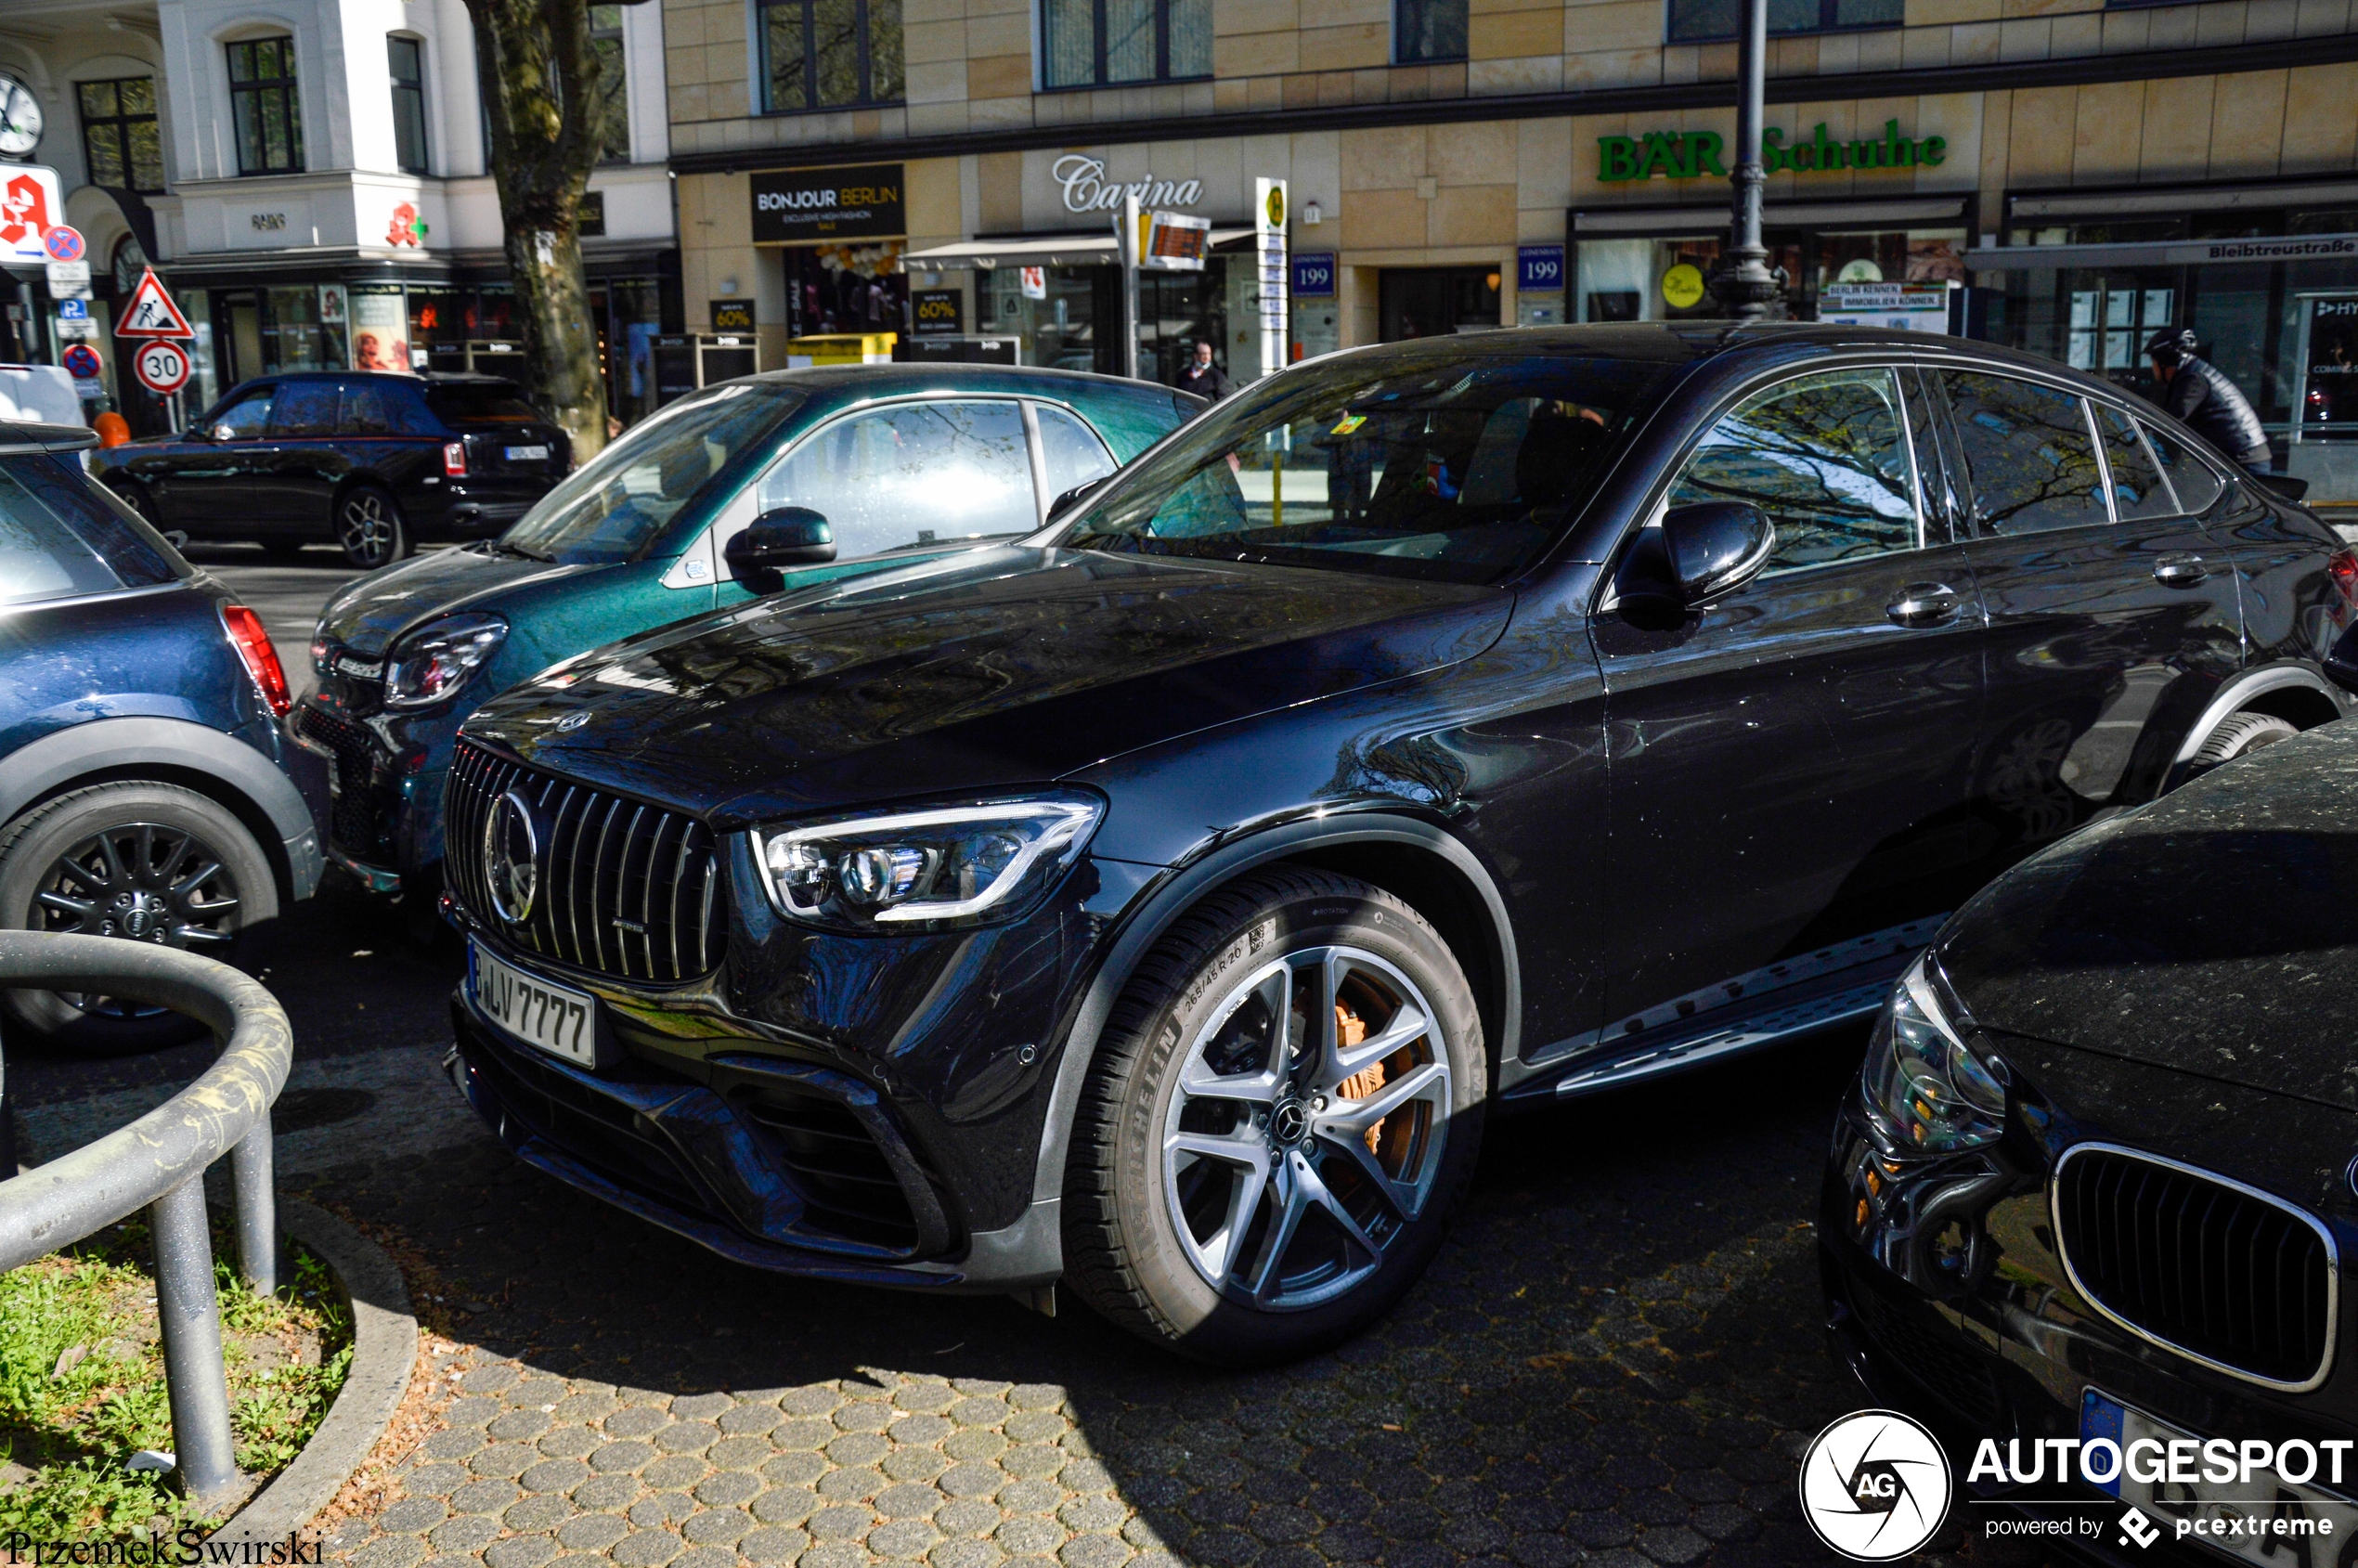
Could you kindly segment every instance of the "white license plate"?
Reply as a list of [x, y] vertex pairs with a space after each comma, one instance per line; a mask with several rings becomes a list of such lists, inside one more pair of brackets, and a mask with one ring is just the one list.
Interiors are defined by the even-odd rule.
[[[2254, 1470], [2250, 1480], [2212, 1481], [2205, 1472], [2202, 1438], [2090, 1389], [2084, 1393], [2081, 1408], [2081, 1439], [2110, 1438], [2126, 1456], [2132, 1445], [2148, 1440], [2160, 1447], [2141, 1451], [2138, 1467], [2149, 1474], [2170, 1458], [2170, 1445], [2179, 1444], [2180, 1471], [2194, 1477], [2184, 1481], [2140, 1481], [2124, 1470], [2118, 1481], [2101, 1487], [2150, 1514], [2157, 1525], [2173, 1538], [2197, 1541], [2228, 1557], [2268, 1568], [2282, 1568], [2289, 1562], [2337, 1562], [2358, 1528], [2358, 1502], [2314, 1485], [2287, 1481], [2268, 1469]], [[2279, 1533], [2274, 1521], [2315, 1521], [2303, 1534]], [[2345, 1481], [2358, 1484], [2358, 1470], [2344, 1468]]]
[[508, 447], [505, 450], [506, 460], [510, 461], [538, 461], [546, 460], [550, 454], [550, 448], [544, 445]]
[[486, 1017], [521, 1041], [587, 1068], [597, 1068], [600, 1017], [595, 997], [553, 984], [504, 963], [478, 944], [469, 942], [469, 987], [477, 1005]]

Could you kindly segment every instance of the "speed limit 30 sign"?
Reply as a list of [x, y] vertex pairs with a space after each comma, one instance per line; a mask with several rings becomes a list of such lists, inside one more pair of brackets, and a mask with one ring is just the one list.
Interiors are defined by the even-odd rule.
[[191, 375], [191, 365], [188, 354], [178, 343], [169, 340], [154, 340], [141, 345], [134, 357], [134, 371], [141, 384], [156, 395], [168, 396], [180, 391]]

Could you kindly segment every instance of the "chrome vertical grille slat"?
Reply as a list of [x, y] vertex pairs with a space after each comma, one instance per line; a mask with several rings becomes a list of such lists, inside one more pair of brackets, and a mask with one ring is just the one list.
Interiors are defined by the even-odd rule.
[[[463, 741], [451, 768], [445, 818], [450, 887], [470, 914], [519, 947], [553, 962], [628, 980], [672, 985], [708, 972], [718, 965], [724, 935], [716, 918], [718, 843], [711, 831], [696, 819], [521, 765]], [[509, 927], [493, 913], [482, 839], [501, 797], [512, 788], [535, 805], [542, 842], [537, 897], [525, 920]]]

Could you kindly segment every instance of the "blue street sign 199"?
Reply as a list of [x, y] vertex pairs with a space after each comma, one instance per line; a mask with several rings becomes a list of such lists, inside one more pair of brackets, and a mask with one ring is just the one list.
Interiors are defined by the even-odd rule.
[[1519, 251], [1519, 292], [1561, 292], [1567, 287], [1564, 273], [1565, 247], [1557, 245], [1522, 247]]
[[1300, 253], [1292, 257], [1292, 294], [1296, 297], [1331, 297], [1335, 292], [1335, 255], [1331, 253]]

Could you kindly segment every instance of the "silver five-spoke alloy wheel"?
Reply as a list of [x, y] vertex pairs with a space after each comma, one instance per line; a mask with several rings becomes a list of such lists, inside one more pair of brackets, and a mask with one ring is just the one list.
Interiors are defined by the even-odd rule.
[[1451, 1096], [1450, 1066], [1432, 1005], [1406, 974], [1373, 952], [1327, 945], [1292, 952], [1263, 965], [1233, 988], [1186, 1048], [1162, 1130], [1162, 1184], [1172, 1223], [1196, 1271], [1219, 1291], [1261, 1311], [1296, 1311], [1336, 1299], [1378, 1271], [1388, 1248], [1423, 1211], [1441, 1170]]

